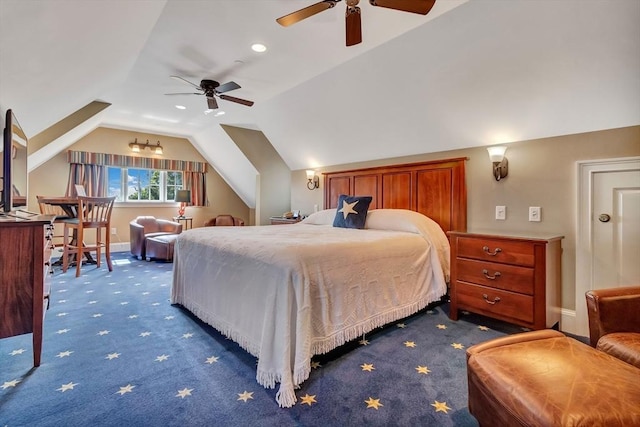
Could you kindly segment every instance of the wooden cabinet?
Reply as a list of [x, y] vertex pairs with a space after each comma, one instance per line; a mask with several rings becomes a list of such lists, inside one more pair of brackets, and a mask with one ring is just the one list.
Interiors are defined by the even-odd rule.
[[458, 320], [458, 310], [465, 310], [534, 329], [541, 329], [553, 327], [560, 321], [561, 245], [562, 236], [510, 236], [479, 233], [449, 232], [451, 246], [450, 319]]
[[4, 338], [33, 332], [33, 348], [34, 366], [40, 366], [43, 319], [50, 290], [50, 259], [52, 251], [53, 216], [38, 216], [28, 220], [8, 216], [0, 219], [0, 338]]

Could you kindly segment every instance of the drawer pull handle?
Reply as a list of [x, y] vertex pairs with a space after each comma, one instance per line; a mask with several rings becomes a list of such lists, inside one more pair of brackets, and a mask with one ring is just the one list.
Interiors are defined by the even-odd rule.
[[495, 297], [491, 302], [488, 298], [487, 294], [483, 294], [483, 297], [486, 303], [493, 305], [500, 301], [500, 297]]
[[484, 277], [491, 280], [497, 280], [495, 279], [501, 276], [501, 273], [499, 272], [495, 272], [493, 276], [492, 276], [488, 274], [488, 270], [484, 269], [483, 268], [482, 274], [483, 272]]
[[502, 251], [501, 248], [497, 248], [493, 251], [495, 252], [490, 252], [490, 250], [488, 246], [484, 246], [483, 249], [483, 250], [486, 254], [491, 256], [495, 256]]

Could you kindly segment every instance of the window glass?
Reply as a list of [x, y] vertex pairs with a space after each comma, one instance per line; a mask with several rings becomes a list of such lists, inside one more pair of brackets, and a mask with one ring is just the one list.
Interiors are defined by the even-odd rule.
[[183, 183], [183, 176], [182, 172], [135, 168], [126, 168], [108, 167], [107, 192], [110, 196], [116, 196], [116, 200], [120, 202], [145, 202], [149, 201], [170, 202], [174, 201], [177, 190], [182, 189]]

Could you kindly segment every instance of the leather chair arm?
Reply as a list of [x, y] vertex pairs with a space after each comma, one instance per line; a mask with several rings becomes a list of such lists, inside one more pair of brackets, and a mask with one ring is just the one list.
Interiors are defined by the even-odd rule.
[[548, 339], [551, 338], [561, 338], [566, 336], [562, 333], [552, 329], [545, 329], [541, 330], [510, 335], [476, 344], [468, 348], [466, 352], [467, 359], [471, 356], [489, 349], [523, 342]]
[[590, 342], [591, 346], [595, 347], [601, 336], [615, 332], [640, 332], [640, 286], [592, 290], [586, 292], [586, 299], [589, 322]]
[[176, 234], [180, 234], [182, 231], [183, 227], [181, 223], [179, 223], [167, 220], [159, 219], [157, 220], [158, 230], [160, 232], [167, 232]]
[[130, 224], [130, 244], [131, 254], [137, 257], [144, 257], [145, 248], [144, 247], [145, 236], [144, 227], [133, 220]]

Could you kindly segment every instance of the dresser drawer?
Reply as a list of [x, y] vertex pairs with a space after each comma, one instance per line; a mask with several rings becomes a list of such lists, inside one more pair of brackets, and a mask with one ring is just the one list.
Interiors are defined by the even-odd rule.
[[485, 238], [457, 237], [457, 244], [458, 257], [471, 258], [496, 262], [532, 267], [535, 263], [534, 247], [530, 243], [508, 240], [504, 240]]
[[529, 267], [522, 267], [511, 265], [461, 258], [457, 258], [457, 279], [463, 281], [530, 295], [534, 294], [534, 269]]
[[516, 320], [528, 323], [534, 323], [533, 315], [534, 311], [533, 302], [533, 297], [488, 287], [457, 281], [455, 285], [456, 287], [457, 304], [460, 309], [466, 309], [481, 314]]

